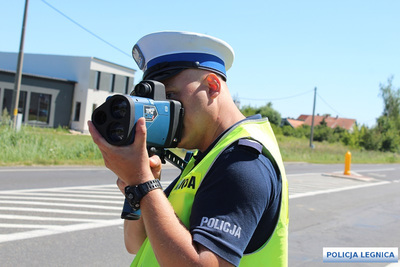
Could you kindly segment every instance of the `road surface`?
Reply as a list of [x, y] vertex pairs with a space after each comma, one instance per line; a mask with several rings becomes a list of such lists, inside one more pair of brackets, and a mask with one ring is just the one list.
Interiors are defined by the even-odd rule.
[[[0, 252], [1, 266], [128, 266], [133, 257], [125, 251], [123, 241], [122, 219], [119, 219], [123, 198], [115, 184], [115, 176], [107, 169], [100, 167], [1, 167], [0, 171]], [[332, 263], [322, 263], [322, 247], [366, 247], [400, 247], [400, 164], [386, 165], [351, 165], [354, 176], [348, 178], [338, 177], [343, 171], [343, 165], [328, 165], [297, 163], [288, 163], [286, 169], [289, 183], [290, 213], [289, 244], [289, 266], [333, 266]], [[180, 173], [175, 168], [169, 166], [164, 169], [162, 182], [165, 187]], [[355, 266], [388, 266], [387, 262], [380, 264], [358, 264]]]

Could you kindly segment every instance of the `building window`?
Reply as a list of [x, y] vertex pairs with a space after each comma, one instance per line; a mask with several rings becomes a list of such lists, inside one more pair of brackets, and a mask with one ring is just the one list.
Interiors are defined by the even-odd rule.
[[111, 75], [110, 84], [110, 92], [114, 92], [115, 82], [115, 76], [117, 75], [113, 74]]
[[[9, 114], [13, 114], [12, 107], [13, 106], [15, 101], [13, 97], [14, 90], [10, 89], [4, 89], [3, 104], [2, 106], [4, 111], [5, 108]], [[20, 93], [19, 98], [18, 109], [18, 113], [24, 114], [23, 115], [23, 122], [25, 118], [24, 119], [25, 114], [26, 102], [27, 92], [21, 90]]]
[[80, 116], [81, 102], [76, 102], [75, 108], [74, 121], [79, 121]]
[[125, 82], [125, 94], [129, 94], [129, 77], [126, 77]]
[[12, 110], [11, 112], [12, 107], [13, 95], [13, 90], [11, 89], [6, 89], [4, 90], [3, 103], [2, 108], [7, 110], [8, 114], [13, 114]]
[[47, 124], [49, 123], [50, 113], [51, 99], [51, 95], [49, 94], [33, 93], [32, 91], [31, 95], [29, 108], [29, 112], [28, 121], [31, 122], [41, 124]]
[[100, 88], [100, 84], [101, 72], [97, 71], [95, 73], [95, 79], [94, 77], [95, 81], [94, 79], [95, 83], [95, 86], [94, 86], [96, 90], [99, 90]]

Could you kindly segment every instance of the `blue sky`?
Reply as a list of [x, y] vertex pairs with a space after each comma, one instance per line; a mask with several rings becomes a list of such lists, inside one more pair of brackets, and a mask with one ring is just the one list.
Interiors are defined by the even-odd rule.
[[[356, 119], [358, 123], [373, 126], [383, 110], [383, 101], [379, 94], [380, 83], [386, 85], [389, 77], [394, 76], [393, 85], [399, 89], [400, 69], [400, 1], [395, 0], [313, 1], [279, 1], [257, 0], [238, 1], [212, 0], [193, 1], [189, 0], [166, 1], [100, 0], [45, 0], [50, 4], [78, 23], [119, 49], [115, 49], [82, 29], [52, 9], [42, 0], [30, 0], [24, 50], [28, 53], [93, 56], [139, 70], [130, 56], [132, 47], [139, 38], [148, 33], [164, 30], [179, 30], [199, 32], [223, 39], [233, 47], [236, 56], [233, 66], [228, 72], [228, 85], [233, 96], [240, 99], [242, 105], [260, 106], [272, 101], [275, 109], [284, 117], [296, 118], [301, 114], [312, 114], [314, 87], [317, 87], [316, 113]], [[0, 51], [18, 52], [25, 0], [0, 0], [1, 13], [0, 20]], [[138, 71], [135, 84], [141, 79], [142, 72]]]

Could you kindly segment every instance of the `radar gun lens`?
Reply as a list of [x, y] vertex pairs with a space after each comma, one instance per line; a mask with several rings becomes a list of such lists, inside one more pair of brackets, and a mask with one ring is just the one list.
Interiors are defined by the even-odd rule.
[[109, 133], [108, 135], [110, 139], [114, 142], [119, 142], [126, 138], [125, 134], [125, 130], [121, 123], [115, 123], [111, 125], [110, 125], [109, 129]]
[[128, 102], [122, 99], [117, 99], [112, 103], [111, 108], [111, 112], [114, 118], [119, 119], [124, 118], [128, 112]]

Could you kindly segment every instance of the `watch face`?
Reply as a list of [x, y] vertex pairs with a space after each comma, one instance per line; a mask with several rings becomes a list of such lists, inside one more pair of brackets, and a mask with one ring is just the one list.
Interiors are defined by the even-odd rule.
[[140, 193], [140, 192], [136, 186], [127, 186], [125, 189], [125, 194], [128, 201], [132, 209], [136, 210], [140, 209], [140, 200], [142, 197]]
[[135, 210], [135, 211], [140, 209], [140, 200], [149, 192], [155, 189], [162, 189], [161, 183], [157, 180], [152, 180], [136, 186], [127, 186], [125, 189], [125, 196], [133, 210]]

